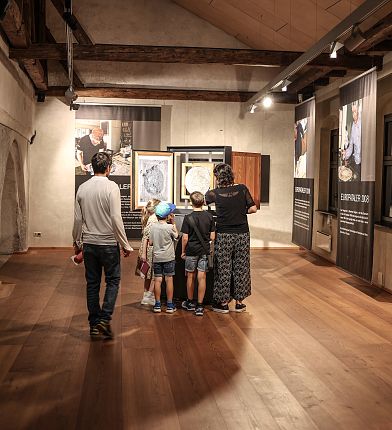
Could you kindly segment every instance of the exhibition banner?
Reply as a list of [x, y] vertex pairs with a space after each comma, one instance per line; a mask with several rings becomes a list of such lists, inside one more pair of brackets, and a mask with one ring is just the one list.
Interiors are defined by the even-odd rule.
[[372, 271], [374, 215], [376, 133], [376, 88], [377, 82], [376, 71], [373, 69], [340, 88], [339, 143], [338, 224], [337, 265], [351, 273], [367, 280], [371, 280]]
[[81, 105], [76, 112], [75, 123], [75, 193], [80, 185], [90, 179], [93, 174], [91, 163], [91, 159], [94, 154], [101, 151], [105, 151], [111, 154], [113, 162], [109, 179], [113, 181], [119, 186], [121, 197], [121, 211], [127, 236], [130, 239], [141, 239], [141, 219], [140, 212], [132, 209], [132, 193], [133, 187], [131, 161], [133, 148], [146, 149], [160, 147], [160, 129], [161, 111], [160, 107], [92, 105]]
[[315, 136], [315, 99], [313, 98], [295, 107], [295, 124], [294, 129], [295, 133], [294, 144], [294, 186], [292, 240], [295, 244], [311, 250], [312, 242], [313, 212], [314, 186], [314, 158]]

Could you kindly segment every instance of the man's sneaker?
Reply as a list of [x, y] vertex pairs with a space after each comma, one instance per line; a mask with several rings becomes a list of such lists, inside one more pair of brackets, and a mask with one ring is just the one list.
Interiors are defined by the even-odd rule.
[[175, 304], [171, 302], [168, 302], [167, 304], [166, 313], [172, 313], [176, 312], [177, 309], [176, 308]]
[[97, 329], [97, 325], [92, 325], [94, 326], [90, 326], [90, 335], [91, 339], [95, 339], [99, 338], [101, 334], [98, 328]]
[[99, 332], [103, 334], [105, 338], [110, 338], [111, 340], [114, 336], [111, 327], [110, 322], [102, 320], [96, 326], [99, 331]]
[[242, 312], [246, 311], [246, 305], [242, 303], [237, 303], [235, 306], [235, 312]]
[[160, 313], [161, 311], [161, 303], [158, 301], [156, 301], [153, 307], [153, 312], [156, 313]]
[[216, 312], [221, 313], [225, 313], [223, 314], [229, 313], [229, 309], [228, 304], [223, 305], [219, 303], [215, 303], [213, 306], [213, 311]]
[[190, 300], [186, 300], [182, 302], [182, 308], [188, 311], [194, 311], [195, 309], [195, 304]]
[[143, 297], [142, 302], [141, 300], [141, 305], [149, 305], [154, 306], [155, 302], [155, 298], [153, 293], [149, 291], [145, 291]]
[[203, 306], [198, 304], [195, 309], [195, 315], [198, 316], [203, 316], [204, 312], [204, 308]]

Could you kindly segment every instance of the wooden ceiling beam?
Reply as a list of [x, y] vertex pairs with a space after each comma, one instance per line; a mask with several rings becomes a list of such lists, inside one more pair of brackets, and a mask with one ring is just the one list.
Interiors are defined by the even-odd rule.
[[[190, 90], [184, 89], [137, 88], [113, 87], [85, 87], [74, 89], [79, 97], [119, 98], [138, 99], [178, 100], [214, 101], [219, 102], [244, 102], [254, 95], [254, 92], [231, 91]], [[295, 104], [297, 100], [295, 95], [283, 93], [274, 93], [274, 101], [277, 103], [286, 103]], [[46, 95], [58, 97], [63, 97], [67, 87], [49, 87]]]
[[[303, 53], [284, 51], [264, 51], [245, 49], [210, 48], [190, 47], [121, 45], [97, 44], [95, 45], [75, 45], [73, 50], [74, 60], [82, 61], [141, 62], [197, 64], [211, 64], [216, 63], [230, 65], [251, 65], [280, 67], [289, 65]], [[360, 70], [366, 70], [374, 66], [382, 66], [382, 57], [361, 55], [362, 56], [346, 55], [340, 55], [335, 59], [331, 59], [329, 54], [322, 54], [308, 64], [311, 65], [336, 69], [341, 68]], [[10, 59], [21, 59], [26, 58], [33, 59], [66, 60], [66, 44], [34, 44], [27, 49], [10, 49]]]
[[369, 48], [367, 51], [369, 53], [380, 55], [384, 55], [384, 54], [389, 52], [392, 51], [392, 39], [389, 38], [389, 39], [384, 40], [381, 42]]
[[[87, 33], [82, 26], [79, 21], [75, 16], [76, 15], [72, 15], [74, 20], [75, 26], [76, 28], [72, 30], [73, 34], [75, 38], [79, 44], [87, 45], [91, 45], [94, 43], [93, 42], [90, 38]], [[61, 17], [63, 20], [64, 18], [63, 16], [64, 12], [64, 1], [62, 0], [51, 0], [52, 3], [55, 8]]]
[[[73, 69], [73, 81], [75, 86], [79, 87], [83, 87], [84, 85], [76, 72]], [[55, 39], [48, 27], [46, 27], [46, 36], [47, 40], [51, 43], [56, 43]], [[66, 75], [66, 76], [68, 80], [68, 65], [66, 60], [60, 60], [59, 62], [61, 65]]]
[[392, 34], [392, 13], [390, 13], [381, 20], [370, 29], [364, 33], [365, 40], [352, 52], [357, 53], [365, 52], [372, 48], [372, 46], [376, 45], [381, 42], [385, 39]]
[[[28, 47], [30, 44], [30, 37], [29, 30], [25, 23], [24, 17], [18, 4], [15, 0], [10, 0], [10, 4], [4, 18], [1, 22], [1, 26], [9, 41], [12, 46], [23, 49]], [[39, 59], [33, 59], [28, 57], [24, 59], [19, 59], [20, 64], [29, 76], [37, 90], [47, 90], [47, 75], [44, 68]]]
[[293, 82], [288, 86], [288, 92], [292, 93], [299, 92], [304, 88], [307, 87], [314, 82], [323, 77], [330, 71], [326, 68], [311, 68], [301, 75]]

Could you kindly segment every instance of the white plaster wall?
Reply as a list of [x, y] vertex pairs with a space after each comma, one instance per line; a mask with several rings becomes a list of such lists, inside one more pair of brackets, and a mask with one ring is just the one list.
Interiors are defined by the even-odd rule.
[[[0, 199], [3, 189], [6, 175], [15, 174], [19, 191], [15, 195], [17, 211], [13, 214], [7, 215], [16, 217], [15, 225], [18, 225], [17, 233], [18, 239], [13, 241], [15, 248], [9, 247], [8, 251], [20, 251], [26, 248], [26, 223], [28, 208], [28, 182], [29, 178], [28, 159], [29, 148], [28, 141], [32, 136], [34, 128], [33, 122], [35, 105], [33, 88], [29, 80], [24, 74], [16, 63], [8, 59], [8, 47], [0, 36], [0, 156]], [[13, 165], [17, 167], [18, 172], [6, 172], [8, 156], [14, 159]], [[3, 203], [7, 206], [7, 198]]]
[[[55, 98], [47, 98], [45, 103], [37, 104], [35, 123], [37, 134], [34, 144], [30, 149], [30, 203], [29, 226], [29, 246], [36, 246], [43, 247], [50, 246], [60, 247], [73, 245], [71, 237], [73, 222], [74, 194], [74, 111], [70, 111], [68, 106]], [[33, 232], [42, 232], [41, 238], [33, 238]]]
[[28, 140], [33, 133], [34, 105], [35, 107], [34, 94], [32, 86], [29, 80], [21, 70], [18, 64], [8, 59], [8, 47], [0, 36], [0, 123], [16, 131]]
[[[176, 146], [229, 145], [236, 151], [259, 152], [271, 156], [270, 203], [261, 207], [257, 214], [248, 216], [251, 232], [251, 247], [279, 247], [294, 246], [291, 242], [292, 220], [293, 160], [292, 144], [293, 134], [294, 110], [293, 106], [277, 105], [268, 111], [261, 110], [253, 114], [243, 114], [241, 105], [237, 103], [187, 102], [174, 101], [166, 103], [166, 108], [171, 105], [171, 123], [170, 142], [162, 142], [163, 148], [169, 145]], [[164, 127], [161, 134], [168, 139], [167, 132]]]
[[[249, 216], [253, 247], [281, 247], [291, 246], [292, 183], [292, 127], [294, 115], [292, 106], [277, 105], [269, 112], [262, 111], [243, 116], [240, 103], [233, 103], [165, 101], [162, 107], [162, 148], [169, 146], [231, 145], [234, 150], [257, 152], [271, 155], [271, 179], [270, 204], [262, 207], [256, 215]], [[36, 116], [37, 140], [31, 151], [31, 177], [30, 246], [69, 246], [71, 242], [71, 234], [73, 219], [74, 191], [73, 131], [74, 123], [74, 114], [57, 99], [47, 98], [46, 102], [38, 107]], [[99, 102], [107, 104], [141, 104], [139, 100], [110, 99], [102, 100], [89, 98], [89, 102]], [[143, 105], [161, 105], [161, 101], [143, 101]], [[39, 239], [31, 237], [34, 231], [41, 231], [43, 236]]]

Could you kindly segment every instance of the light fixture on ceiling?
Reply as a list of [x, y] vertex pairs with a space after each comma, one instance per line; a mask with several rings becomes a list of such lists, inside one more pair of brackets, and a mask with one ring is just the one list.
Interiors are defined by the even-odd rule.
[[333, 41], [330, 47], [330, 58], [332, 59], [336, 59], [337, 57], [337, 51], [343, 47], [344, 45], [341, 43], [337, 41]]
[[349, 37], [345, 40], [344, 45], [347, 50], [351, 52], [358, 48], [362, 43], [366, 41], [366, 37], [365, 36], [360, 29], [358, 24], [357, 24], [353, 26], [352, 31], [350, 37]]
[[273, 101], [271, 96], [268, 95], [264, 97], [262, 101], [262, 104], [264, 108], [270, 108], [272, 105]]
[[252, 104], [251, 108], [249, 112], [252, 114], [255, 113], [256, 109], [257, 109], [257, 105], [256, 104]]
[[287, 87], [293, 82], [287, 79], [285, 79], [282, 84], [282, 86], [281, 91], [283, 92], [287, 92]]

